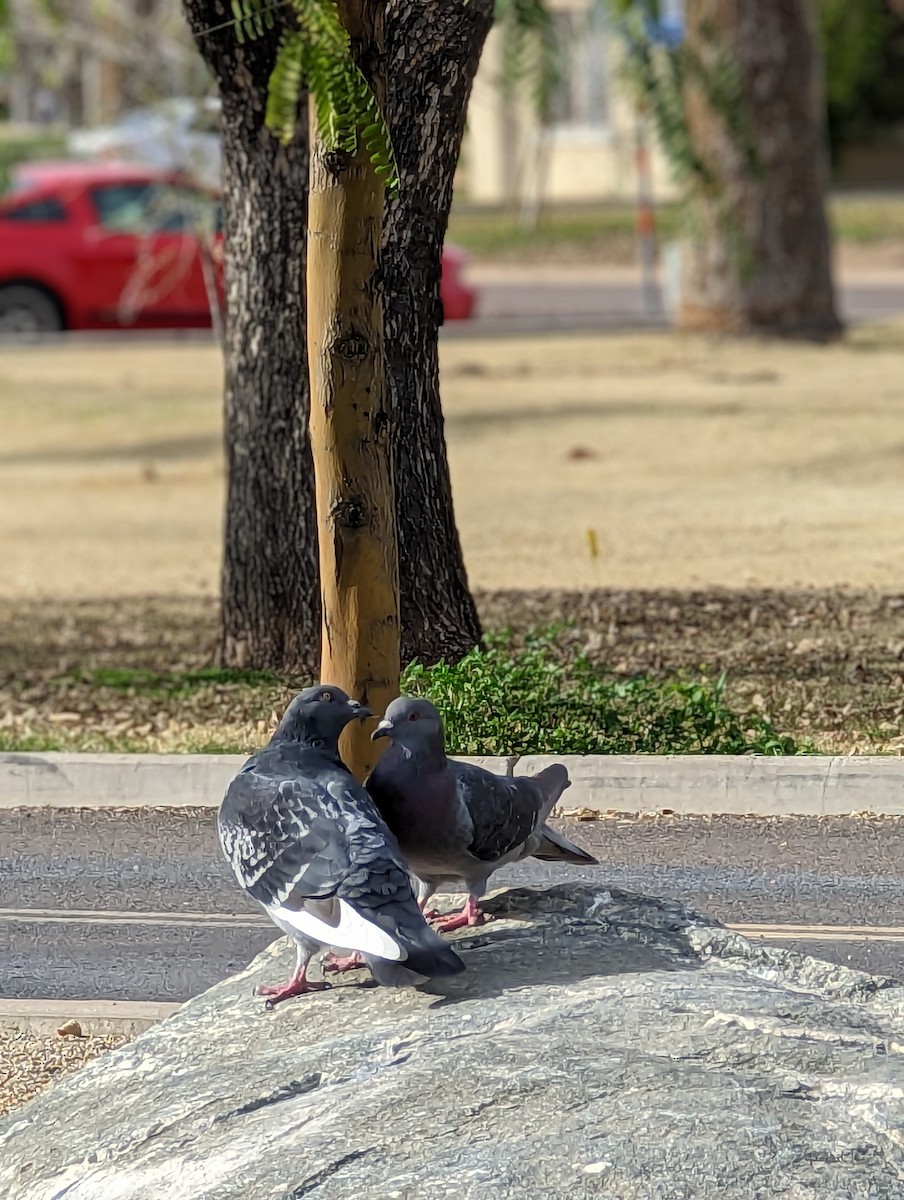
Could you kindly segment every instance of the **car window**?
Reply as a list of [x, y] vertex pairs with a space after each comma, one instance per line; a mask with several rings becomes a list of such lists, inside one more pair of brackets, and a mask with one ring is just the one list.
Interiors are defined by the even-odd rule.
[[91, 194], [100, 225], [111, 232], [135, 234], [197, 232], [213, 232], [216, 220], [215, 205], [202, 193], [193, 189], [155, 182], [102, 185], [94, 188]]
[[27, 222], [61, 222], [66, 220], [66, 214], [63, 205], [57, 200], [53, 198], [42, 198], [5, 211], [2, 215], [4, 220]]

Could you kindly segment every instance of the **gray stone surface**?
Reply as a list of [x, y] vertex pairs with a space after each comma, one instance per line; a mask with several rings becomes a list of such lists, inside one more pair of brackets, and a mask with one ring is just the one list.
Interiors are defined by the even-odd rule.
[[430, 991], [395, 991], [357, 986], [352, 975], [333, 989], [266, 1011], [250, 991], [288, 971], [292, 955], [283, 941], [274, 944], [245, 971], [205, 993], [123, 1049], [91, 1064], [0, 1122], [0, 1197], [16, 1200], [265, 1200], [453, 1197], [480, 1200], [605, 1197], [617, 1200], [754, 1200], [781, 1195], [801, 1200], [899, 1200], [904, 1193], [904, 992], [882, 979], [750, 943], [676, 903], [568, 884], [545, 892], [508, 890], [487, 902], [496, 920], [460, 941], [469, 971]]

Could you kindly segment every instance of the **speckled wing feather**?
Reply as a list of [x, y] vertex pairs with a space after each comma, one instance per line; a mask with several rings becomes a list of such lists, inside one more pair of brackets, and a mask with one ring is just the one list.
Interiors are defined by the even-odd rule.
[[278, 745], [251, 759], [231, 784], [220, 809], [218, 827], [223, 850], [243, 888], [263, 905], [297, 906], [305, 901], [339, 896], [373, 912], [388, 903], [410, 897], [410, 880], [394, 839], [366, 792], [342, 766], [318, 757], [299, 762], [299, 754]]
[[468, 811], [473, 827], [473, 835], [468, 850], [477, 859], [487, 862], [496, 861], [525, 843], [543, 819], [544, 797], [535, 783], [527, 778], [513, 778], [496, 776], [467, 764], [454, 763], [458, 796]]

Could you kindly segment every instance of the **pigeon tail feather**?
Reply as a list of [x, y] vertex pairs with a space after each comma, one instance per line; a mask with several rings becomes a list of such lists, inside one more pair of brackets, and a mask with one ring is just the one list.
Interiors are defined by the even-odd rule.
[[406, 912], [397, 926], [397, 934], [404, 953], [404, 966], [414, 973], [428, 978], [455, 974], [465, 969], [465, 965], [453, 949], [434, 932], [418, 913], [418, 923], [412, 922]]
[[533, 857], [543, 861], [561, 861], [586, 865], [599, 865], [599, 860], [573, 843], [561, 833], [547, 825], [543, 825], [539, 831], [543, 837], [537, 849], [533, 851]]
[[405, 950], [391, 935], [364, 917], [342, 898], [330, 905], [332, 921], [323, 919], [307, 908], [291, 909], [280, 904], [267, 908], [279, 926], [287, 925], [322, 944], [394, 961], [398, 961], [405, 957]]

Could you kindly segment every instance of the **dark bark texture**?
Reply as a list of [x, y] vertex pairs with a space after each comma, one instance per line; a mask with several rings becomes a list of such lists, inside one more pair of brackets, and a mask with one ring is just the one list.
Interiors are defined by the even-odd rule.
[[492, 20], [493, 0], [417, 0], [389, 0], [385, 23], [387, 92], [385, 112], [396, 152], [402, 185], [398, 196], [387, 200], [382, 247], [383, 302], [387, 380], [394, 425], [393, 451], [398, 530], [403, 663], [415, 658], [428, 664], [462, 656], [480, 640], [480, 626], [466, 576], [454, 515], [439, 390], [438, 333], [442, 317], [440, 301], [441, 257], [469, 98], [481, 51]]
[[239, 42], [232, 23], [208, 33], [203, 31], [232, 21], [233, 13], [228, 0], [184, 0], [184, 9], [199, 48], [218, 84], [222, 103], [224, 220], [227, 294], [225, 333], [225, 435], [227, 478], [221, 621], [221, 660], [228, 667], [316, 671], [319, 657], [320, 609], [313, 471], [308, 435], [309, 396], [305, 334], [305, 239], [308, 186], [308, 135], [305, 105], [300, 109], [295, 140], [283, 148], [265, 126], [268, 81], [275, 59], [282, 22], [289, 19], [291, 8], [275, 11], [276, 26], [262, 37]]
[[745, 144], [707, 97], [706, 90], [691, 73], [687, 87], [686, 112], [692, 142], [712, 181], [698, 190], [694, 198], [697, 229], [685, 275], [680, 320], [682, 326], [733, 332], [756, 332], [821, 340], [837, 336], [841, 329], [833, 296], [829, 236], [824, 201], [826, 173], [825, 108], [821, 63], [808, 0], [690, 0], [687, 7], [688, 43], [706, 69], [713, 69], [716, 58], [728, 59], [737, 71], [755, 167]]
[[[227, 252], [226, 384], [226, 445], [228, 477], [222, 596], [222, 661], [229, 666], [286, 669], [317, 669], [320, 613], [313, 475], [308, 436], [309, 397], [305, 339], [304, 264], [307, 191], [308, 139], [304, 113], [300, 113], [296, 141], [282, 149], [265, 127], [266, 93], [281, 28], [291, 10], [276, 11], [277, 28], [261, 39], [238, 43], [232, 25], [204, 35], [201, 30], [230, 21], [233, 14], [227, 0], [182, 0], [199, 48], [218, 83], [223, 104], [224, 215]], [[394, 471], [398, 529], [403, 663], [415, 657], [426, 663], [460, 656], [479, 641], [480, 627], [468, 585], [453, 510], [439, 389], [438, 346], [441, 256], [470, 91], [492, 15], [492, 0], [389, 1], [385, 20], [386, 56], [360, 56], [378, 92], [389, 77], [385, 105], [402, 178], [401, 195], [387, 203], [382, 249], [383, 300], [388, 394], [394, 417]]]

